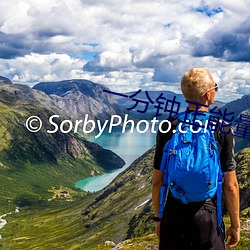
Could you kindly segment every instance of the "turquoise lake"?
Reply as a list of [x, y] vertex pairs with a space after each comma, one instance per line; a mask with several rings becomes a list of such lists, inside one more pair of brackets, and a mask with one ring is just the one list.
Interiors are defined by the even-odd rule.
[[90, 138], [90, 141], [97, 143], [103, 147], [111, 150], [117, 154], [122, 158], [123, 158], [126, 163], [124, 167], [120, 169], [114, 171], [110, 173], [106, 173], [100, 176], [96, 176], [88, 178], [79, 181], [74, 185], [78, 188], [88, 191], [92, 192], [100, 190], [109, 184], [117, 175], [125, 170], [131, 163], [154, 145], [155, 143], [156, 134], [149, 130], [145, 133], [139, 133], [134, 131], [133, 133], [128, 132], [124, 133], [118, 132], [106, 133], [102, 135], [98, 138]]

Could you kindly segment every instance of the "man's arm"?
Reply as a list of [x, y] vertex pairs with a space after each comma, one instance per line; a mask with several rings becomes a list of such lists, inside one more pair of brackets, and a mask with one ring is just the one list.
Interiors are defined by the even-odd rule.
[[[162, 134], [158, 129], [158, 131], [156, 139], [156, 145], [154, 159], [154, 168], [152, 180], [152, 197], [154, 212], [154, 217], [158, 217], [159, 210], [160, 206], [160, 190], [162, 186], [163, 180], [163, 172], [159, 170], [161, 164], [164, 146], [165, 144], [172, 136], [173, 135], [172, 130], [165, 134], [166, 133]], [[155, 230], [158, 237], [159, 239], [160, 235], [160, 223], [159, 221], [155, 223]], [[163, 125], [163, 131], [167, 130], [169, 125], [165, 122]], [[174, 117], [171, 117], [170, 122], [173, 124], [174, 120], [178, 120]]]
[[[152, 197], [154, 212], [154, 216], [157, 217], [158, 217], [158, 215], [160, 204], [160, 191], [162, 184], [163, 175], [162, 171], [155, 169], [154, 170], [152, 180]], [[160, 233], [160, 222], [156, 222], [155, 229], [156, 233], [159, 239]]]
[[230, 238], [226, 246], [228, 248], [235, 246], [236, 246], [239, 241], [240, 237], [240, 233], [239, 206], [240, 208], [239, 199], [239, 188], [236, 176], [236, 171], [234, 170], [235, 171], [224, 172], [224, 177], [223, 190], [226, 206], [230, 217], [231, 225], [227, 230], [226, 233], [226, 239]]

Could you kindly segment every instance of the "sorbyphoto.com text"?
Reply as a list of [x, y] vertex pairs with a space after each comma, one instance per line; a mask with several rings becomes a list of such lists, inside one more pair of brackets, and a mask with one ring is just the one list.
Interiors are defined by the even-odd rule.
[[[118, 115], [112, 115], [109, 120], [102, 122], [99, 120], [95, 120], [89, 119], [89, 115], [86, 114], [83, 119], [72, 121], [68, 119], [62, 121], [58, 124], [59, 115], [53, 115], [49, 117], [47, 123], [51, 125], [52, 128], [46, 130], [48, 134], [53, 134], [59, 131], [62, 133], [83, 133], [85, 134], [96, 133], [95, 138], [99, 137], [105, 132], [112, 133], [113, 129], [119, 130], [119, 128], [121, 133], [129, 132], [132, 133], [135, 131], [142, 134], [150, 130], [152, 134], [153, 133], [157, 133], [158, 129], [162, 133], [168, 133], [171, 129], [172, 123], [168, 120], [157, 120], [156, 116], [151, 121], [145, 120], [141, 120], [137, 122], [133, 120], [128, 118], [128, 114], [126, 114], [122, 117]], [[31, 132], [35, 133], [40, 131], [42, 127], [44, 122], [37, 116], [30, 116], [26, 121], [25, 125], [27, 129]], [[208, 121], [204, 124], [204, 129], [201, 122], [202, 121], [196, 120], [195, 121], [200, 128], [193, 128], [193, 125], [190, 125], [190, 130], [194, 133], [198, 133], [202, 129], [206, 130], [207, 128]], [[179, 123], [178, 129], [181, 133], [185, 133], [185, 130], [182, 129], [182, 123]], [[165, 125], [163, 130], [163, 124], [167, 124], [167, 126]], [[177, 130], [173, 130], [174, 134]]]

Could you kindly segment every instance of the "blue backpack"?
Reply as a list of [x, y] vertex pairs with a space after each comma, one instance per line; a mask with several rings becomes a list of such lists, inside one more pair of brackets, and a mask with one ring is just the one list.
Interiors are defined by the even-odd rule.
[[[217, 191], [217, 214], [218, 226], [221, 227], [222, 217], [221, 209], [222, 189], [222, 181], [223, 177], [220, 164], [220, 159], [219, 150], [213, 133], [210, 127], [211, 126], [206, 124], [209, 119], [209, 113], [198, 113], [197, 117], [194, 112], [188, 113], [184, 112], [177, 115], [178, 123], [171, 139], [165, 144], [160, 169], [163, 173], [163, 184], [160, 191], [160, 201], [159, 218], [163, 218], [163, 213], [167, 191], [170, 190], [174, 197], [181, 200], [185, 204], [192, 202], [200, 202], [214, 197]], [[194, 124], [194, 119], [200, 121], [198, 126], [191, 126], [189, 123]], [[187, 123], [181, 122], [185, 120]]]

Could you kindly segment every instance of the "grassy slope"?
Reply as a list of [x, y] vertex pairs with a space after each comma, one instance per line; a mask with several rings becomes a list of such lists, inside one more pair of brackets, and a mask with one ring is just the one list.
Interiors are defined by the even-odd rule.
[[[88, 247], [85, 244], [86, 238], [84, 226], [81, 222], [81, 216], [80, 214], [82, 207], [87, 202], [83, 200], [77, 200], [73, 202], [54, 202], [49, 204], [45, 204], [35, 207], [22, 209], [20, 213], [7, 216], [8, 223], [0, 232], [4, 238], [0, 242], [0, 248], [7, 250], [15, 249], [16, 250], [36, 250], [48, 249], [55, 250], [68, 250], [79, 249], [100, 250], [111, 249], [112, 247], [104, 245], [105, 239]], [[121, 250], [141, 250], [158, 249], [158, 241], [152, 230], [150, 235], [137, 237], [121, 243]], [[249, 239], [250, 235], [249, 231], [241, 231], [241, 241], [235, 250], [244, 250], [250, 247]], [[229, 225], [229, 219], [225, 217], [226, 224]], [[97, 235], [100, 232], [96, 231]]]
[[245, 148], [238, 153], [235, 158], [237, 163], [237, 176], [239, 184], [240, 190], [241, 206], [241, 210], [246, 209], [245, 213], [247, 215], [246, 216], [250, 217], [250, 148]]
[[[135, 214], [140, 214], [144, 206], [142, 206], [135, 210], [137, 206], [150, 197], [150, 173], [148, 168], [142, 174], [144, 166], [148, 166], [149, 159], [152, 159], [152, 151], [150, 154], [137, 160], [136, 165], [136, 172], [132, 168], [125, 174], [121, 175], [107, 188], [100, 192], [86, 195], [83, 199], [78, 199], [72, 202], [57, 202], [47, 203], [40, 206], [35, 205], [31, 207], [21, 208], [21, 213], [11, 215], [7, 217], [8, 223], [0, 232], [3, 236], [2, 245], [5, 249], [88, 249], [92, 246], [95, 246], [106, 240], [113, 240], [117, 243], [127, 237], [127, 232], [129, 228], [128, 222], [132, 219]], [[102, 194], [108, 191], [112, 194], [107, 197]], [[138, 189], [138, 184], [141, 188], [145, 184], [145, 188]], [[150, 221], [151, 227], [153, 230], [153, 225]], [[130, 194], [131, 199], [127, 199]]]
[[81, 223], [81, 211], [83, 203], [83, 200], [78, 200], [74, 202], [60, 201], [53, 201], [49, 203], [25, 208], [21, 208], [20, 213], [7, 216], [8, 223], [1, 231], [3, 239], [0, 242], [0, 246], [4, 249], [28, 250], [31, 249], [79, 249], [83, 242], [83, 226]]
[[[150, 200], [145, 206], [137, 207], [144, 201], [150, 198], [150, 186], [151, 178], [153, 150], [150, 150], [142, 157], [136, 160], [127, 171], [120, 175], [106, 188], [99, 192], [91, 194], [87, 194], [81, 199], [78, 198], [72, 202], [61, 201], [44, 204], [41, 207], [35, 206], [28, 208], [21, 209], [20, 214], [16, 214], [6, 217], [8, 223], [0, 232], [3, 236], [2, 243], [3, 249], [60, 249], [64, 250], [73, 249], [112, 249], [103, 245], [106, 240], [114, 241], [117, 244], [127, 238], [133, 238], [132, 242], [125, 243], [121, 249], [157, 249], [157, 240], [152, 236], [142, 237], [142, 235], [153, 232], [154, 224], [151, 219], [152, 211], [152, 204]], [[241, 241], [237, 249], [246, 249], [249, 242], [250, 235], [249, 230], [241, 232]], [[226, 217], [226, 224], [230, 220]]]
[[[57, 201], [37, 203], [38, 199], [53, 196], [47, 192], [52, 186], [60, 185], [71, 187], [76, 180], [87, 175], [90, 170], [97, 167], [90, 159], [74, 159], [68, 156], [62, 157], [57, 161], [48, 159], [48, 155], [44, 155], [40, 149], [39, 143], [33, 143], [33, 137], [25, 129], [16, 131], [17, 125], [22, 126], [23, 122], [20, 118], [27, 116], [31, 113], [35, 114], [38, 112], [44, 119], [47, 114], [44, 109], [22, 105], [26, 109], [17, 109], [5, 104], [1, 104], [0, 111], [1, 123], [2, 137], [0, 137], [0, 146], [2, 150], [0, 154], [0, 179], [1, 185], [0, 210], [1, 214], [12, 211], [18, 200], [33, 206], [21, 208], [21, 213], [6, 216], [8, 223], [0, 232], [4, 236], [0, 243], [4, 249], [89, 249], [107, 240], [111, 240], [117, 243], [127, 238], [143, 235], [146, 232], [152, 232], [153, 226], [151, 219], [152, 212], [151, 207], [151, 201], [144, 205], [140, 206], [144, 201], [150, 199], [153, 151], [151, 150], [135, 161], [125, 173], [121, 174], [106, 188], [102, 191], [94, 194], [87, 195], [82, 199], [77, 198], [72, 202]], [[12, 148], [9, 152], [5, 148]], [[24, 149], [19, 152], [20, 148]]]
[[[35, 203], [41, 199], [46, 199], [52, 196], [48, 191], [54, 186], [60, 185], [73, 188], [75, 182], [90, 176], [92, 170], [102, 172], [103, 168], [93, 160], [87, 151], [83, 151], [77, 157], [73, 157], [67, 153], [70, 149], [60, 149], [60, 147], [66, 147], [66, 140], [71, 139], [76, 145], [76, 147], [82, 144], [76, 139], [72, 140], [73, 137], [57, 134], [49, 135], [45, 132], [45, 128], [35, 135], [28, 131], [24, 125], [27, 118], [32, 115], [38, 115], [45, 122], [52, 113], [61, 113], [47, 101], [47, 97], [29, 89], [25, 93], [32, 94], [41, 102], [45, 99], [45, 106], [38, 105], [36, 101], [31, 99], [26, 99], [22, 96], [15, 99], [11, 97], [13, 91], [19, 91], [18, 86], [4, 86], [6, 91], [1, 90], [0, 97], [0, 180], [1, 185], [0, 188], [1, 193], [0, 200], [0, 215], [14, 209], [16, 205], [29, 204]], [[70, 147], [75, 147], [71, 142]]]
[[[159, 242], [155, 234], [150, 234], [143, 236], [134, 238], [120, 243], [120, 245], [119, 249], [122, 250], [158, 250], [158, 246]], [[231, 249], [238, 250], [245, 250], [249, 249], [250, 245], [249, 237], [250, 235], [249, 231], [247, 232], [242, 230], [241, 235], [241, 239], [238, 245]], [[106, 243], [104, 242], [95, 247], [94, 247], [89, 250], [110, 250], [113, 248], [104, 244]], [[229, 224], [229, 219], [227, 216], [224, 220], [227, 227]]]

